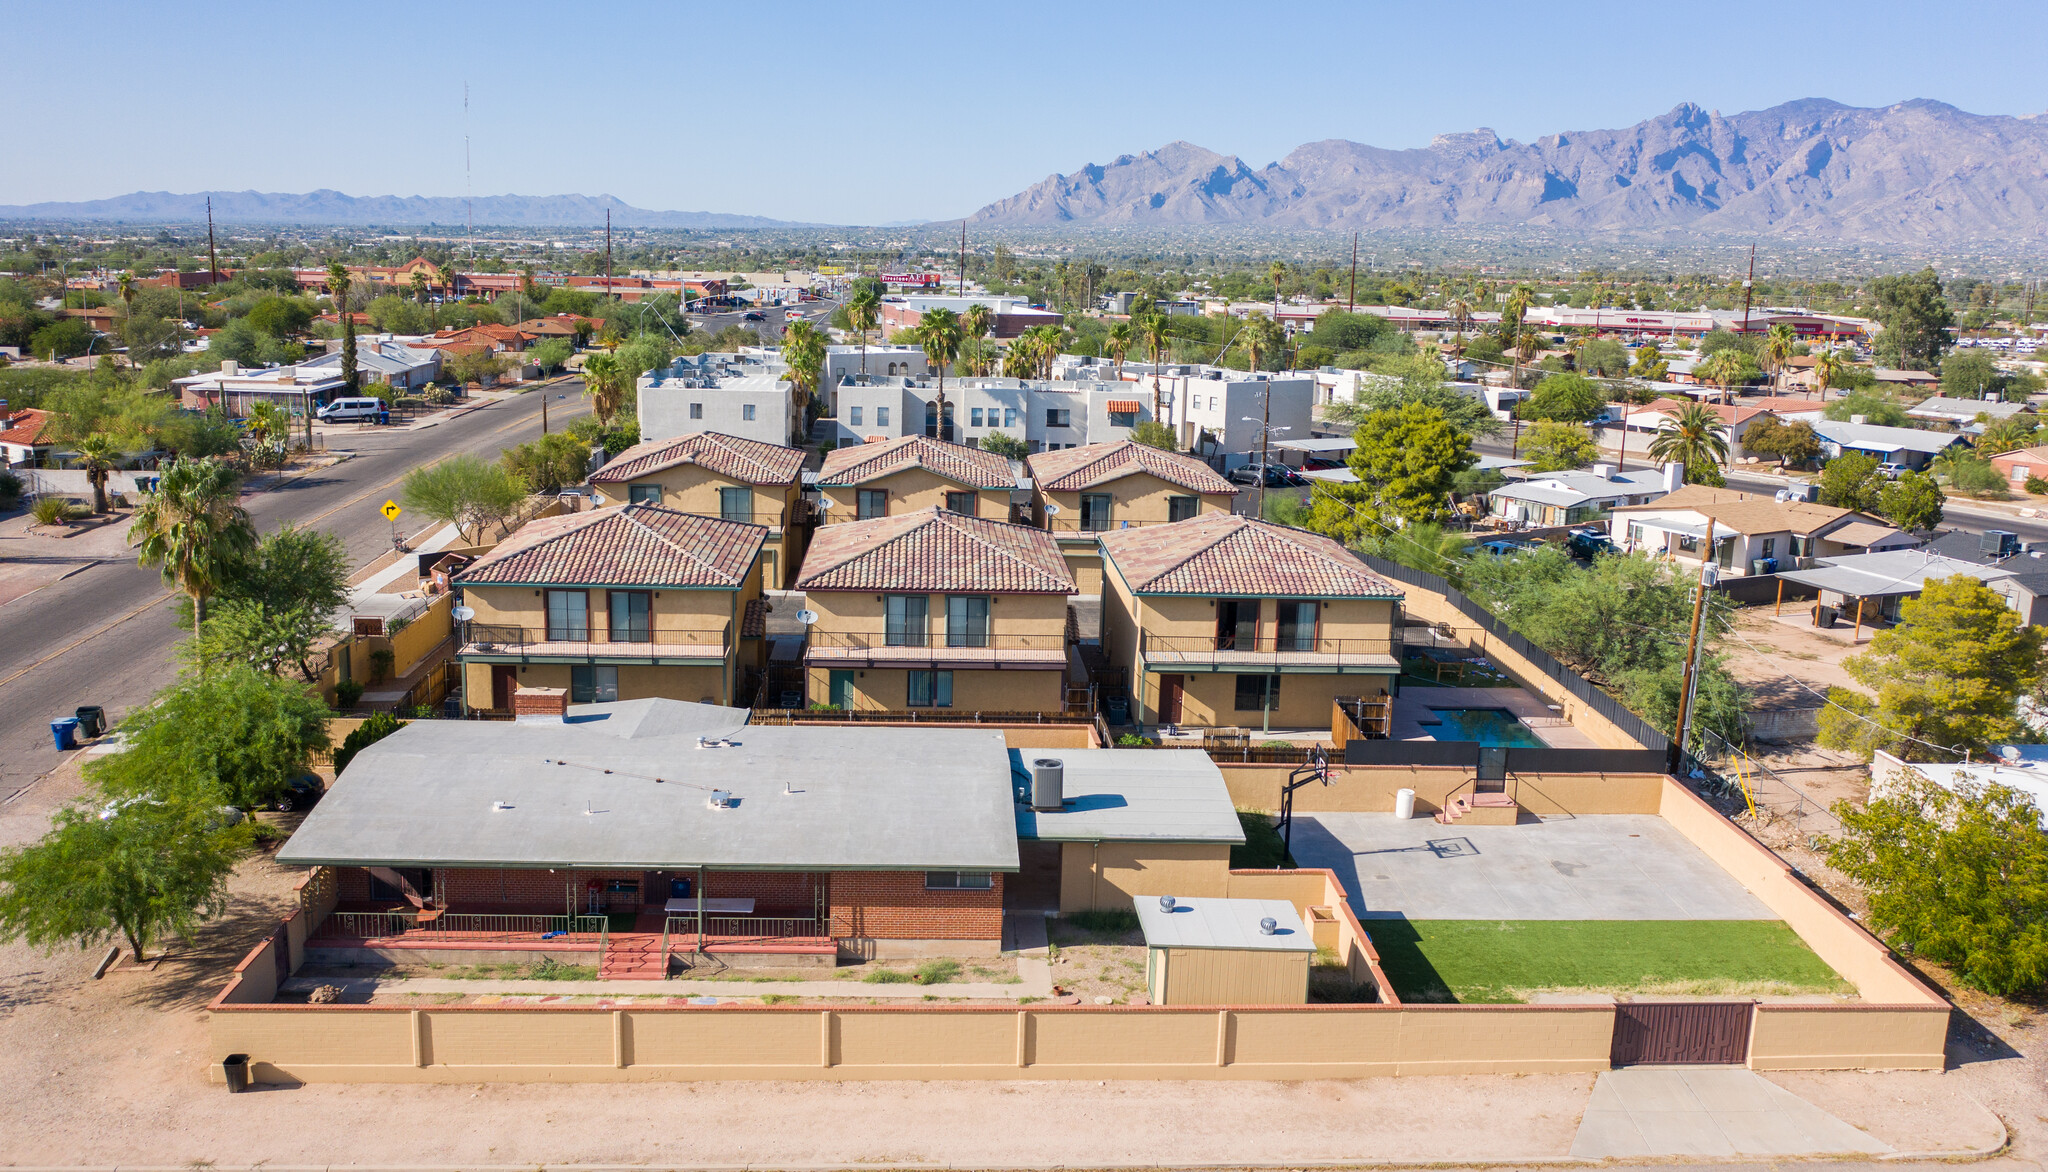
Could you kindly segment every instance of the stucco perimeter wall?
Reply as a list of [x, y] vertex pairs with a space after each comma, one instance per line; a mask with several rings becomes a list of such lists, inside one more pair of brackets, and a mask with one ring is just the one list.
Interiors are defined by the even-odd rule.
[[1835, 971], [1857, 986], [1865, 1003], [1845, 1005], [1763, 1004], [1754, 1018], [1749, 1065], [1754, 1069], [1943, 1068], [1949, 1004], [1900, 965], [1883, 944], [1794, 876], [1785, 862], [1675, 781], [1665, 780], [1660, 815], [1782, 918]]
[[248, 1053], [257, 1082], [357, 1082], [610, 1081], [724, 1079], [1249, 1079], [1353, 1078], [1378, 1075], [1597, 1071], [1607, 1068], [1613, 1020], [1612, 1006], [1139, 1007], [976, 1008], [854, 1007], [818, 1010], [760, 1006], [524, 1009], [490, 1007], [260, 1006], [217, 1003], [211, 1012], [214, 1061], [230, 1053]]
[[[1470, 792], [1474, 774], [1470, 769], [1438, 767], [1341, 766], [1334, 769], [1330, 786], [1311, 784], [1294, 791], [1295, 812], [1392, 812], [1399, 788], [1416, 790], [1418, 816], [1442, 809], [1452, 792]], [[1664, 777], [1654, 774], [1557, 774], [1510, 776], [1505, 788], [1521, 807], [1538, 815], [1659, 814]], [[1234, 804], [1239, 808], [1278, 811], [1282, 789], [1293, 765], [1219, 763]]]

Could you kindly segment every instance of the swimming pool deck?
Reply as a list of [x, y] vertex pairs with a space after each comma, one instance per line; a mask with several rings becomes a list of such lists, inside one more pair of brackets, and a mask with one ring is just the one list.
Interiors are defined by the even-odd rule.
[[1517, 687], [1469, 688], [1419, 686], [1404, 683], [1394, 702], [1390, 737], [1401, 741], [1434, 739], [1423, 722], [1433, 720], [1432, 709], [1505, 709], [1525, 724], [1545, 745], [1555, 748], [1600, 748], [1596, 742], [1552, 711], [1540, 697]]

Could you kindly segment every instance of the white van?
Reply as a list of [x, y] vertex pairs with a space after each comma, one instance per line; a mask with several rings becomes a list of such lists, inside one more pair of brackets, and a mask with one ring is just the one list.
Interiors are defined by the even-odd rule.
[[385, 408], [379, 399], [372, 397], [343, 397], [331, 401], [317, 410], [316, 416], [321, 422], [374, 421]]

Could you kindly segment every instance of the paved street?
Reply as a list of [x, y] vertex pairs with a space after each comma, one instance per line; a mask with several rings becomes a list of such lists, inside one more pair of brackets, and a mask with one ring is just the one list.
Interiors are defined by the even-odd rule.
[[[104, 561], [0, 606], [0, 804], [58, 764], [47, 723], [83, 704], [102, 704], [114, 721], [158, 691], [174, 674], [173, 649], [181, 634], [174, 626], [176, 610], [155, 569], [138, 566], [131, 556]], [[244, 494], [243, 504], [265, 534], [289, 520], [318, 526], [340, 535], [357, 566], [388, 550], [391, 526], [378, 511], [409, 469], [464, 452], [494, 458], [505, 448], [535, 438], [540, 432], [541, 393], [532, 392], [486, 404], [422, 430], [338, 432], [329, 435], [328, 449], [353, 451], [352, 459], [287, 481], [271, 491]], [[551, 386], [550, 430], [586, 412], [579, 381]], [[401, 525], [412, 533], [426, 522], [407, 516]]]

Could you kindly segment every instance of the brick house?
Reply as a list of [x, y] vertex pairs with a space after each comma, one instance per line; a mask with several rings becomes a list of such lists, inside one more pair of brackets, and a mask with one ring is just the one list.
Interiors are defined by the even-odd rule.
[[983, 519], [938, 507], [821, 528], [812, 541], [796, 584], [817, 620], [809, 626], [804, 658], [808, 699], [848, 710], [964, 709], [978, 711], [1061, 712], [1067, 705], [1066, 684], [1079, 670], [1070, 663], [1067, 599], [1076, 589], [1053, 535], [1038, 529]]
[[801, 477], [805, 455], [801, 449], [713, 432], [704, 432], [645, 442], [626, 449], [588, 478], [603, 505], [651, 503], [677, 511], [766, 526], [768, 533], [762, 555], [764, 588], [785, 590], [797, 571], [802, 552], [803, 522], [810, 516], [802, 495]]
[[1133, 722], [1143, 725], [1326, 727], [1336, 696], [1389, 693], [1399, 670], [1398, 648], [1403, 592], [1331, 538], [1231, 514], [1213, 514], [1174, 524], [1101, 533], [1104, 573], [1102, 645], [1114, 669], [1124, 672], [1131, 690]]
[[629, 504], [531, 521], [462, 572], [454, 582], [472, 615], [456, 632], [466, 700], [473, 710], [509, 711], [517, 687], [561, 688], [574, 703], [654, 697], [729, 704], [748, 693], [765, 662], [761, 551], [768, 532], [764, 526], [690, 514], [650, 504]]
[[1082, 594], [1099, 594], [1102, 589], [1101, 555], [1095, 536], [1105, 531], [1167, 524], [1230, 510], [1237, 488], [1197, 458], [1122, 439], [1034, 454], [1025, 461], [1034, 484], [1035, 514], [1044, 528], [1053, 533]]
[[1006, 456], [918, 435], [836, 449], [825, 456], [817, 481], [826, 525], [941, 507], [960, 513], [1003, 521], [1010, 519], [1010, 495], [1017, 487], [1017, 473]]

